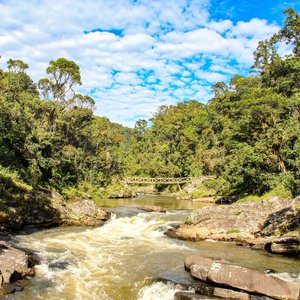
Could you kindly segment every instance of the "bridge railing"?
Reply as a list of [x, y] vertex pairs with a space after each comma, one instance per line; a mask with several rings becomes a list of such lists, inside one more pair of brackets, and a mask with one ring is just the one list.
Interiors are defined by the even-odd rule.
[[189, 177], [171, 178], [156, 178], [136, 177], [127, 177], [122, 180], [122, 181], [126, 183], [137, 184], [178, 184], [190, 182], [194, 179], [193, 177]]

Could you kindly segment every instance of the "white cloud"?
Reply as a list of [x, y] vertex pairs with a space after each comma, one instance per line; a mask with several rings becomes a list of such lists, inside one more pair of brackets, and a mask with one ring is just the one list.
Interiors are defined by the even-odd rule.
[[[96, 101], [96, 113], [110, 118], [114, 121], [132, 125], [137, 116], [149, 117], [161, 103], [174, 104], [179, 101], [197, 98], [202, 101], [208, 100], [211, 94], [209, 84], [222, 80], [228, 80], [230, 76], [248, 68], [252, 62], [252, 54], [259, 39], [267, 38], [278, 30], [277, 26], [269, 23], [265, 20], [253, 19], [248, 22], [239, 22], [235, 25], [229, 20], [212, 21], [209, 11], [209, 0], [179, 0], [175, 1], [149, 0], [132, 1], [128, 0], [94, 0], [78, 1], [64, 0], [53, 2], [47, 0], [9, 1], [0, 1], [0, 56], [1, 54], [0, 66], [4, 67], [5, 61], [11, 58], [22, 59], [30, 65], [29, 74], [36, 80], [46, 75], [44, 73], [49, 61], [63, 56], [76, 62], [81, 67], [83, 86], [79, 87], [82, 92], [91, 93]], [[281, 47], [281, 51], [285, 53], [289, 50]]]
[[247, 22], [242, 21], [238, 22], [236, 26], [231, 30], [230, 35], [231, 36], [237, 36], [252, 37], [262, 39], [268, 38], [271, 35], [278, 31], [278, 26], [274, 24], [268, 24], [266, 20], [263, 20], [255, 18]]
[[232, 28], [233, 24], [232, 25], [232, 21], [228, 20], [223, 20], [218, 22], [214, 21], [210, 22], [208, 25], [209, 28], [213, 30], [214, 30], [219, 33], [223, 33], [227, 31]]

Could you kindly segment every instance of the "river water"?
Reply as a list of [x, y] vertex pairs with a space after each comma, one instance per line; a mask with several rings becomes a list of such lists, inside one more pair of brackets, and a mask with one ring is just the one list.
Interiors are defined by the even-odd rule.
[[[96, 228], [76, 227], [60, 227], [15, 237], [18, 243], [35, 251], [42, 257], [42, 264], [36, 267], [36, 276], [28, 281], [26, 288], [23, 292], [10, 295], [8, 299], [33, 300], [37, 299], [98, 300], [112, 299], [117, 300], [163, 300], [172, 299], [177, 288], [172, 285], [159, 282], [153, 284], [153, 279], [159, 277], [182, 281], [190, 281], [189, 275], [184, 270], [183, 266], [184, 258], [188, 255], [195, 254], [215, 258], [223, 258], [238, 264], [262, 270], [273, 269], [279, 276], [300, 282], [300, 260], [272, 255], [265, 252], [255, 251], [245, 248], [240, 248], [230, 243], [178, 241], [165, 237], [163, 233], [172, 223], [185, 220], [190, 209], [200, 207], [199, 203], [193, 203], [189, 201], [180, 201], [173, 198], [147, 196], [135, 199], [121, 200], [104, 200], [98, 203], [109, 208], [113, 214], [112, 218], [104, 226]], [[168, 209], [168, 213], [146, 213], [133, 208], [123, 206], [128, 204], [161, 205]]]

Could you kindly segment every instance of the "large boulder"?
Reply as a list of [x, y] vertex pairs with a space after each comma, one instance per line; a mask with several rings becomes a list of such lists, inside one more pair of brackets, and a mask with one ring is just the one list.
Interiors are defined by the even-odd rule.
[[300, 223], [300, 196], [292, 200], [284, 200], [277, 197], [274, 197], [267, 200], [260, 202], [236, 203], [238, 204], [215, 206], [211, 207], [209, 206], [193, 211], [184, 224], [181, 225], [176, 231], [177, 238], [188, 240], [197, 241], [206, 239], [210, 239], [226, 241], [239, 240], [250, 240], [259, 237], [279, 236], [289, 230], [296, 228]]
[[65, 225], [71, 225], [98, 226], [102, 224], [109, 219], [110, 213], [99, 207], [91, 200], [83, 200], [85, 201], [80, 201], [71, 204], [67, 204], [63, 210], [61, 216], [61, 222]]
[[94, 226], [101, 225], [110, 217], [110, 213], [97, 206], [92, 200], [84, 200], [73, 203], [66, 203], [65, 199], [60, 194], [56, 192], [45, 189], [39, 189], [25, 195], [23, 200], [15, 204], [9, 202], [9, 213], [0, 218], [0, 226], [2, 230], [20, 229], [25, 226], [48, 227], [63, 225], [71, 225]]
[[[215, 260], [208, 258], [197, 256], [186, 257], [185, 267], [189, 269], [192, 276], [206, 282], [215, 284], [218, 286], [230, 287], [238, 290], [261, 295], [265, 295], [277, 299], [283, 299], [300, 300], [300, 285], [293, 282], [289, 282], [272, 275], [262, 272], [239, 266], [228, 263], [229, 262]], [[223, 290], [221, 294], [217, 291], [217, 295], [225, 294]]]
[[22, 290], [23, 288], [22, 282], [20, 281], [28, 276], [34, 276], [35, 273], [33, 267], [39, 263], [39, 259], [33, 253], [26, 249], [18, 248], [9, 243], [4, 241], [0, 241], [0, 294], [6, 294], [11, 293], [17, 290]]

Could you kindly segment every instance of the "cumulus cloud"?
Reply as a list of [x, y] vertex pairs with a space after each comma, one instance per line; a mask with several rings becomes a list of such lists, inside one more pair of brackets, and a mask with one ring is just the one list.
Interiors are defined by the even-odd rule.
[[10, 0], [1, 0], [0, 5], [0, 56], [1, 54], [0, 66], [4, 67], [9, 58], [21, 59], [30, 64], [29, 74], [36, 80], [45, 76], [44, 72], [50, 60], [65, 57], [73, 60], [81, 67], [83, 85], [79, 88], [82, 92], [90, 94], [96, 101], [96, 113], [108, 117], [113, 121], [132, 126], [137, 118], [148, 118], [162, 104], [174, 104], [179, 101], [195, 99], [205, 102], [210, 98], [210, 84], [222, 80], [228, 81], [231, 76], [245, 71], [252, 63], [252, 53], [255, 49], [259, 40], [267, 38], [279, 29], [276, 25], [265, 20], [255, 19], [248, 21], [241, 21], [234, 24], [230, 19], [214, 21], [209, 0], [180, 0], [174, 1], [152, 0], [109, 0], [89, 0], [81, 1], [62, 0], [57, 2], [33, 0], [26, 1]]

